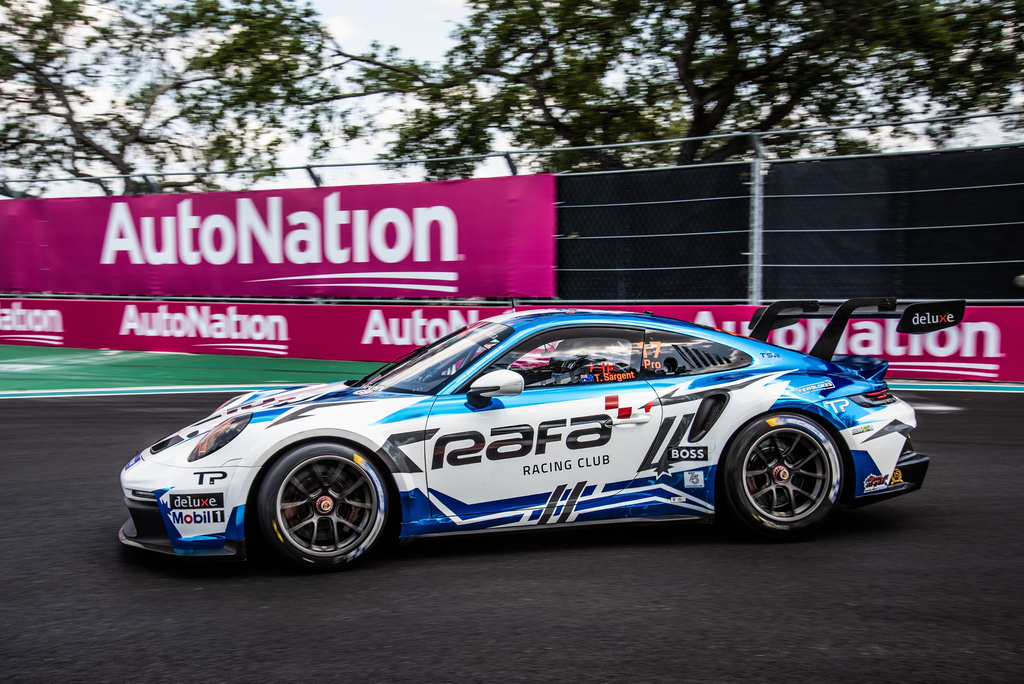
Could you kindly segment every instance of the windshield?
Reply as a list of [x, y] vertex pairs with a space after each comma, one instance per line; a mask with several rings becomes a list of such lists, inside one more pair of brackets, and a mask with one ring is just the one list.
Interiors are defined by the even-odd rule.
[[495, 323], [481, 322], [459, 330], [383, 368], [359, 382], [358, 386], [384, 391], [423, 394], [434, 394], [457, 374], [486, 352], [499, 344], [514, 332], [510, 327]]

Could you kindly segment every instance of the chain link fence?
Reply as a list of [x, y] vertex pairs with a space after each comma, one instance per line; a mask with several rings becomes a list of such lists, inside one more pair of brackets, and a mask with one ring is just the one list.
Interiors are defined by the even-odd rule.
[[1024, 273], [1024, 146], [810, 161], [773, 162], [765, 179], [764, 261], [763, 272], [764, 295], [767, 299], [842, 298], [854, 295], [917, 298], [1018, 299], [1024, 297], [1024, 290], [1014, 284], [1016, 276]]
[[[965, 298], [974, 302], [1024, 302], [1024, 143], [1017, 141], [942, 150], [931, 149], [825, 158], [772, 159], [761, 140], [777, 134], [752, 135], [753, 156], [748, 162], [617, 173], [565, 174], [559, 178], [559, 293], [562, 298], [600, 302], [605, 300], [740, 301], [755, 304], [782, 299], [841, 299], [866, 296], [891, 296], [908, 299]], [[903, 147], [912, 135], [896, 136]], [[986, 137], [975, 130], [969, 140]], [[930, 122], [913, 122], [906, 126], [925, 126]]]
[[744, 300], [747, 288], [750, 199], [748, 163], [740, 163], [613, 173], [576, 174], [559, 177], [558, 242], [558, 296], [572, 300], [600, 299], [623, 300]]
[[1024, 146], [802, 160], [779, 160], [615, 173], [571, 174], [559, 178], [558, 293], [569, 300], [771, 301], [781, 299], [843, 299], [856, 296], [893, 296], [901, 298], [961, 298], [998, 301], [1024, 299], [1024, 290], [1014, 282], [1024, 271]]

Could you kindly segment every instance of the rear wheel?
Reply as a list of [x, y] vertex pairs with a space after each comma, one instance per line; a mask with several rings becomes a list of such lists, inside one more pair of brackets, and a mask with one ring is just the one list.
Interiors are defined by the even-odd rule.
[[838, 446], [825, 430], [808, 418], [797, 414], [775, 413], [753, 421], [741, 430], [728, 452], [724, 463], [725, 495], [731, 514], [746, 527], [761, 535], [780, 539], [798, 536], [820, 526], [836, 508], [842, 484], [842, 466]]
[[309, 567], [339, 568], [357, 559], [373, 548], [383, 535], [389, 506], [387, 489], [379, 470], [369, 459], [342, 445], [331, 443], [315, 443], [302, 446], [290, 452], [274, 464], [261, 485], [257, 503], [261, 530], [274, 551], [289, 560]]

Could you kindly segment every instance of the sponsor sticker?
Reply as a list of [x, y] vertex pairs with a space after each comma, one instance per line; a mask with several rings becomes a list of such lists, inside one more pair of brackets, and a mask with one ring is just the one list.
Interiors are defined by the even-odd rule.
[[684, 488], [704, 488], [704, 471], [693, 471], [685, 473]]
[[198, 477], [198, 485], [213, 485], [217, 482], [226, 478], [228, 474], [224, 471], [196, 471], [192, 473]]
[[835, 385], [829, 380], [818, 382], [798, 388], [797, 391], [800, 394], [804, 394], [810, 392], [827, 390], [828, 389], [834, 389]]
[[223, 510], [197, 510], [189, 512], [175, 511], [171, 511], [171, 520], [176, 525], [183, 525], [221, 523], [225, 522], [225, 514]]
[[883, 490], [887, 488], [890, 480], [889, 476], [875, 475], [870, 475], [864, 479], [864, 493], [868, 493]]
[[172, 510], [195, 509], [215, 509], [224, 507], [223, 493], [214, 493], [208, 494], [204, 493], [202, 494], [172, 494], [169, 498], [169, 506]]
[[685, 447], [677, 446], [668, 448], [669, 461], [707, 461], [709, 457], [707, 446], [699, 446]]
[[964, 317], [966, 303], [962, 300], [934, 302], [925, 302], [909, 305], [900, 319], [897, 329], [900, 333], [920, 334], [942, 330], [960, 323]]
[[849, 406], [850, 402], [845, 399], [840, 399], [836, 400], [822, 402], [834, 413], [839, 414], [845, 413], [845, 409]]

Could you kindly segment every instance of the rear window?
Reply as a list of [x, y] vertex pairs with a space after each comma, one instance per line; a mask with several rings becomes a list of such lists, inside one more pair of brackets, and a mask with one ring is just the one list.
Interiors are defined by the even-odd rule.
[[752, 363], [752, 358], [743, 352], [724, 344], [688, 335], [647, 330], [640, 366], [645, 378], [696, 375], [746, 367]]

